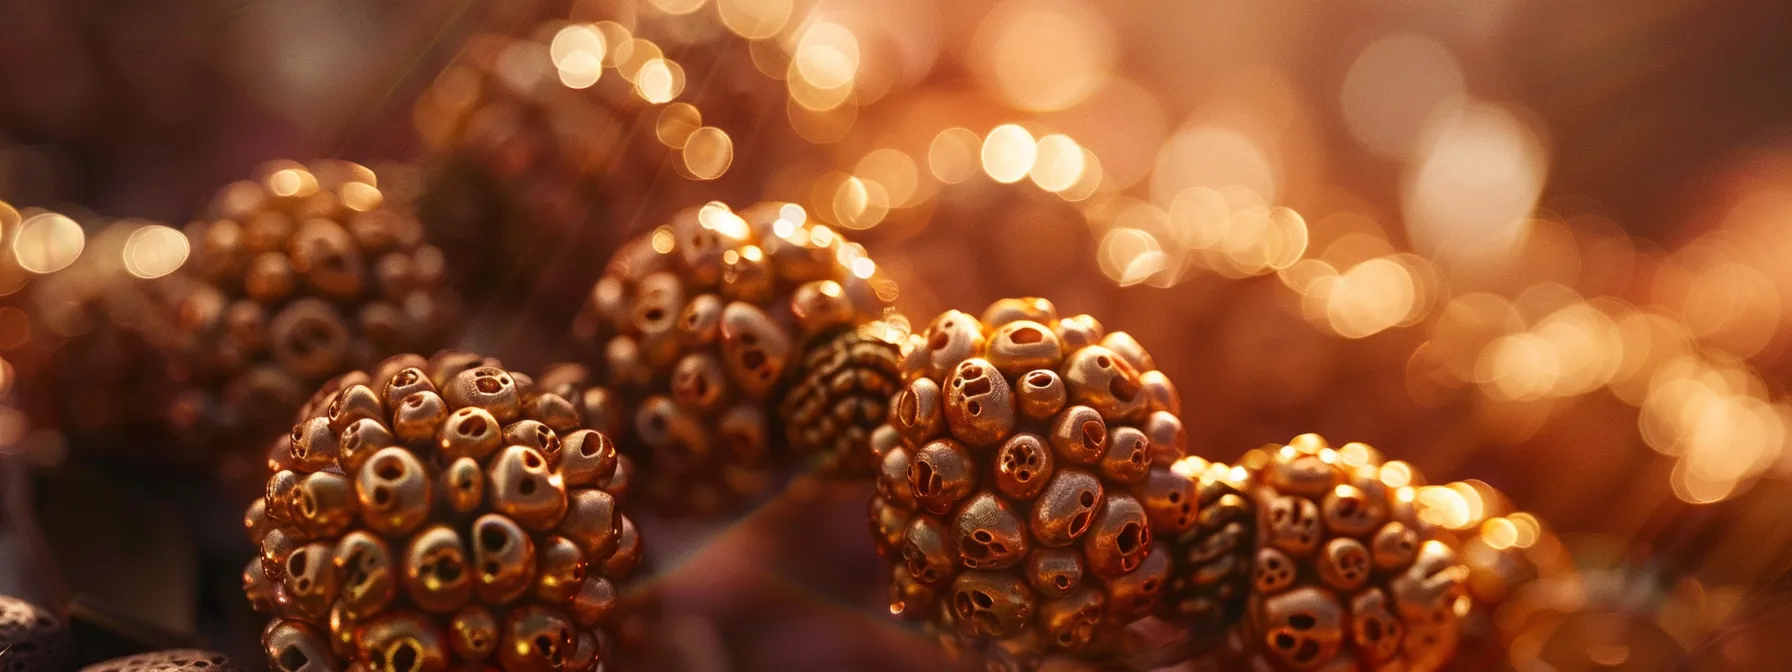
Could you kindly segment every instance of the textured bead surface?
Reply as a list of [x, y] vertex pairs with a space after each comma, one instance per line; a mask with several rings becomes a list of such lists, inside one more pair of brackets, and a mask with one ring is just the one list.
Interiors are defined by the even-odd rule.
[[640, 460], [647, 503], [668, 512], [706, 515], [721, 512], [765, 489], [775, 472], [795, 461], [784, 445], [825, 468], [867, 470], [869, 431], [883, 400], [895, 391], [894, 347], [883, 334], [894, 327], [880, 321], [896, 291], [857, 246], [809, 218], [800, 206], [765, 202], [736, 212], [717, 202], [682, 212], [669, 223], [623, 246], [591, 293], [573, 329], [624, 404], [619, 450]]
[[241, 446], [278, 436], [313, 389], [333, 376], [369, 367], [386, 355], [437, 347], [459, 303], [444, 286], [442, 252], [423, 242], [422, 228], [406, 207], [387, 198], [372, 170], [343, 160], [305, 165], [282, 160], [259, 167], [256, 179], [234, 182], [219, 191], [202, 218], [186, 227], [193, 253], [181, 272], [162, 280], [175, 329], [160, 336], [175, 365], [173, 376], [187, 386], [174, 400], [173, 420], [190, 438], [215, 444]]
[[1175, 539], [1177, 566], [1165, 604], [1167, 619], [1187, 624], [1199, 634], [1213, 639], [1240, 621], [1250, 596], [1257, 523], [1251, 492], [1252, 475], [1246, 470], [1189, 456], [1177, 462], [1172, 469], [1196, 480], [1195, 491], [1197, 516], [1195, 524]]
[[923, 622], [952, 645], [982, 649], [1004, 665], [1028, 666], [1048, 653], [1087, 654], [1100, 648], [1101, 637], [1157, 610], [1170, 581], [1171, 551], [1165, 542], [1196, 524], [1197, 505], [1194, 479], [1170, 469], [1182, 447], [1157, 445], [1140, 426], [1149, 419], [1178, 425], [1173, 408], [1144, 394], [1141, 372], [1118, 353], [1095, 344], [1102, 336], [1091, 318], [1059, 319], [1052, 304], [1041, 299], [999, 301], [986, 311], [984, 321], [955, 310], [942, 315], [903, 345], [903, 386], [890, 406], [889, 424], [874, 431], [872, 444], [882, 453], [870, 518], [881, 552], [892, 561], [891, 613]]
[[1360, 443], [1333, 449], [1315, 435], [1302, 435], [1287, 445], [1245, 456], [1246, 464], [1260, 464], [1250, 485], [1259, 517], [1251, 577], [1252, 590], [1239, 641], [1254, 665], [1287, 670], [1369, 669], [1426, 671], [1440, 669], [1451, 660], [1461, 637], [1461, 622], [1472, 604], [1465, 583], [1470, 573], [1426, 511], [1417, 472], [1407, 463], [1383, 463], [1380, 454]]
[[85, 667], [81, 672], [241, 672], [249, 668], [238, 665], [222, 654], [210, 651], [191, 649], [178, 649], [144, 653], [110, 660]]
[[0, 596], [0, 672], [34, 672], [38, 670], [65, 669], [71, 662], [72, 649], [66, 622], [50, 611], [11, 597]]
[[[447, 351], [427, 360], [413, 355], [394, 356], [370, 370], [343, 375], [314, 396], [284, 449], [273, 454], [267, 496], [250, 507], [245, 523], [264, 552], [245, 569], [244, 585], [255, 608], [275, 618], [262, 638], [270, 663], [279, 670], [350, 669], [440, 670], [484, 663], [511, 670], [596, 668], [599, 643], [622, 599], [619, 589], [640, 559], [640, 542], [611, 488], [628, 474], [607, 436], [584, 426], [588, 417], [604, 418], [601, 406], [587, 410], [565, 399], [591, 397], [578, 367], [549, 369], [544, 386], [487, 358]], [[433, 426], [394, 432], [396, 424], [422, 421], [405, 410], [434, 405]], [[567, 428], [563, 435], [548, 426], [550, 420]]]

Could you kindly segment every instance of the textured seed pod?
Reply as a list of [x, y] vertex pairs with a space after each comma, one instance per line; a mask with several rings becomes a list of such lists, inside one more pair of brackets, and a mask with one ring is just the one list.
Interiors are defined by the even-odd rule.
[[[959, 311], [946, 312], [903, 345], [903, 387], [891, 404], [887, 423], [872, 435], [881, 456], [870, 520], [881, 551], [892, 563], [891, 612], [924, 623], [954, 647], [984, 650], [1001, 667], [1030, 667], [1048, 653], [1090, 657], [1105, 648], [1103, 632], [1115, 631], [1158, 610], [1170, 580], [1172, 557], [1167, 541], [1195, 526], [1199, 514], [1195, 480], [1170, 468], [1181, 446], [1158, 446], [1142, 427], [1148, 418], [1174, 425], [1176, 409], [1144, 394], [1140, 370], [1119, 353], [1097, 344], [1103, 334], [1086, 332], [1092, 318], [1061, 319], [1045, 299], [998, 301], [980, 319]], [[1129, 337], [1136, 358], [1150, 361]], [[1062, 337], [1066, 331], [1080, 334], [1075, 342]]]
[[792, 460], [785, 444], [825, 465], [869, 471], [869, 428], [883, 399], [894, 391], [894, 346], [879, 336], [894, 327], [881, 321], [895, 287], [872, 268], [860, 249], [826, 227], [809, 221], [801, 206], [763, 202], [737, 214], [718, 202], [682, 212], [669, 223], [624, 246], [593, 290], [573, 329], [626, 407], [620, 450], [641, 463], [648, 503], [663, 510], [701, 515], [714, 514], [758, 493]]
[[1354, 669], [1435, 671], [1450, 662], [1461, 638], [1461, 622], [1472, 604], [1465, 583], [1469, 573], [1421, 501], [1418, 478], [1410, 464], [1384, 463], [1372, 448], [1356, 443], [1335, 450], [1311, 433], [1265, 453], [1246, 456], [1246, 464], [1262, 463], [1252, 487], [1258, 515], [1251, 593], [1240, 639], [1245, 654], [1257, 665], [1286, 670]]
[[1252, 589], [1251, 580], [1257, 527], [1256, 512], [1251, 493], [1252, 475], [1247, 470], [1188, 456], [1177, 462], [1172, 470], [1194, 479], [1198, 513], [1195, 525], [1174, 539], [1176, 565], [1164, 611], [1166, 619], [1185, 624], [1209, 644], [1241, 620]]
[[110, 660], [82, 668], [82, 672], [242, 672], [248, 668], [238, 665], [223, 654], [192, 648], [149, 652]]
[[403, 206], [388, 200], [372, 170], [343, 160], [301, 164], [283, 161], [262, 165], [255, 179], [235, 182], [218, 191], [204, 217], [186, 228], [193, 251], [182, 271], [163, 280], [166, 308], [176, 326], [162, 338], [174, 364], [174, 377], [186, 386], [173, 400], [176, 427], [199, 444], [259, 448], [285, 429], [312, 390], [333, 377], [372, 365], [388, 355], [437, 347], [456, 310], [457, 299], [443, 286], [441, 252], [424, 241], [419, 223]]
[[30, 672], [38, 670], [66, 669], [72, 662], [72, 649], [66, 622], [54, 613], [12, 597], [0, 596], [0, 672]]
[[[596, 669], [599, 645], [623, 602], [619, 589], [640, 559], [640, 538], [610, 489], [628, 475], [608, 436], [585, 426], [588, 411], [566, 399], [591, 397], [578, 367], [554, 367], [539, 381], [507, 370], [496, 360], [447, 351], [428, 359], [404, 354], [341, 377], [312, 397], [285, 449], [273, 455], [267, 494], [245, 513], [246, 525], [264, 552], [246, 567], [243, 584], [253, 606], [274, 618], [262, 641], [275, 669], [449, 669], [490, 664], [507, 670]], [[442, 405], [428, 416], [406, 415], [421, 399]], [[400, 431], [399, 424], [435, 423]]]

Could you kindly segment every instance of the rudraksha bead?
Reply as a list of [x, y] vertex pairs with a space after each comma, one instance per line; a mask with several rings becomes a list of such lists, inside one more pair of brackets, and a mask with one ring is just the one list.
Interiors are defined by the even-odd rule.
[[252, 605], [275, 618], [263, 634], [263, 647], [276, 670], [372, 668], [434, 671], [482, 664], [510, 671], [596, 669], [606, 630], [623, 598], [623, 583], [642, 556], [641, 537], [610, 490], [620, 473], [618, 455], [608, 435], [586, 428], [584, 414], [562, 389], [544, 390], [533, 378], [508, 371], [497, 361], [467, 353], [443, 352], [428, 360], [416, 355], [393, 356], [368, 372], [345, 375], [293, 427], [285, 451], [272, 456], [266, 496], [249, 507], [244, 522], [262, 553], [245, 568], [244, 585]]
[[[867, 353], [881, 347], [893, 353], [895, 346], [881, 335], [895, 328], [881, 322], [896, 291], [860, 248], [827, 227], [810, 221], [801, 206], [764, 202], [737, 213], [717, 202], [683, 212], [669, 223], [623, 246], [592, 293], [573, 329], [609, 385], [626, 401], [621, 450], [639, 458], [646, 503], [667, 512], [713, 515], [761, 493], [792, 459], [775, 433], [781, 429], [809, 450], [864, 451], [863, 432], [854, 432], [881, 392], [891, 357]], [[807, 415], [801, 399], [822, 400], [804, 374], [830, 377], [847, 370], [830, 428]], [[844, 351], [847, 361], [833, 367], [823, 353], [805, 367], [810, 353]], [[800, 398], [797, 403], [780, 403], [794, 386]], [[819, 461], [846, 465], [850, 460], [819, 457]]]
[[881, 457], [876, 495], [871, 504], [871, 525], [883, 555], [892, 559], [891, 613], [925, 622], [952, 646], [986, 651], [1006, 667], [1030, 667], [1048, 653], [1093, 653], [1104, 634], [1154, 613], [1170, 581], [1171, 551], [1164, 542], [1194, 527], [1199, 513], [1195, 481], [1170, 469], [1185, 449], [1177, 393], [1142, 347], [1124, 332], [1108, 333], [1089, 315], [1061, 318], [1044, 299], [1007, 299], [991, 305], [981, 318], [949, 310], [903, 344], [904, 388], [892, 403], [889, 422], [872, 440]]

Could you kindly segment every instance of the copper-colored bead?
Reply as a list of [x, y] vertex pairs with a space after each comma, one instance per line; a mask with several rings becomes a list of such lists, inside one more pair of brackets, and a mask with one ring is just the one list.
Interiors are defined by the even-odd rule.
[[382, 672], [400, 670], [419, 672], [439, 672], [448, 668], [450, 651], [449, 643], [435, 624], [419, 615], [401, 612], [382, 616], [364, 625], [358, 634], [360, 662], [370, 663], [372, 668]]
[[480, 606], [470, 606], [456, 613], [448, 625], [450, 646], [456, 655], [465, 660], [472, 661], [480, 661], [491, 657], [499, 642], [499, 623], [490, 610]]
[[682, 309], [677, 326], [683, 343], [689, 346], [699, 346], [714, 343], [720, 336], [721, 319], [724, 302], [714, 294], [702, 294], [693, 299]]
[[540, 452], [548, 461], [550, 467], [557, 467], [560, 460], [561, 442], [559, 437], [549, 426], [534, 420], [525, 419], [514, 422], [504, 428], [502, 440], [504, 444], [528, 447]]
[[342, 432], [337, 442], [337, 464], [348, 473], [357, 472], [370, 456], [380, 449], [396, 445], [397, 440], [382, 422], [372, 419], [361, 419], [350, 424]]
[[1283, 551], [1273, 548], [1258, 549], [1254, 565], [1253, 586], [1257, 593], [1264, 595], [1271, 595], [1281, 592], [1294, 585], [1298, 570], [1298, 563]]
[[562, 614], [538, 605], [527, 605], [508, 614], [502, 627], [500, 645], [498, 649], [498, 662], [507, 670], [519, 672], [554, 671], [564, 669], [576, 646], [576, 634], [571, 620]]
[[1154, 530], [1171, 534], [1181, 534], [1194, 526], [1200, 513], [1197, 484], [1193, 479], [1170, 470], [1153, 470], [1148, 472], [1145, 482], [1134, 491], [1145, 510]]
[[747, 394], [757, 397], [765, 394], [778, 382], [791, 355], [791, 344], [788, 337], [762, 310], [747, 304], [736, 302], [724, 307], [721, 324], [721, 355], [731, 380]]
[[1061, 648], [1076, 649], [1088, 644], [1103, 619], [1106, 600], [1102, 593], [1091, 588], [1081, 588], [1064, 597], [1041, 602], [1039, 616], [1044, 636]]
[[323, 417], [315, 417], [294, 426], [290, 434], [289, 453], [293, 467], [301, 472], [309, 472], [317, 470], [334, 463], [337, 457], [338, 445], [337, 431], [331, 428], [329, 420]]
[[492, 458], [488, 468], [488, 492], [492, 508], [530, 529], [539, 531], [553, 528], [567, 512], [568, 504], [567, 494], [559, 476], [551, 471], [545, 457], [538, 451], [522, 446], [508, 446]]
[[637, 528], [628, 517], [622, 515], [618, 529], [616, 547], [603, 562], [602, 568], [605, 575], [618, 577], [629, 576], [641, 562], [645, 551]]
[[1141, 427], [1152, 447], [1152, 460], [1160, 465], [1173, 463], [1187, 453], [1187, 435], [1183, 423], [1169, 411], [1152, 411]]
[[1054, 329], [1067, 349], [1081, 348], [1097, 344], [1106, 333], [1105, 328], [1093, 317], [1085, 314], [1065, 318], [1054, 324]]
[[386, 413], [383, 401], [369, 386], [362, 384], [354, 384], [346, 387], [339, 392], [329, 405], [326, 414], [330, 429], [339, 433], [355, 422], [364, 419], [383, 419]]
[[995, 486], [1003, 494], [1015, 500], [1031, 500], [1041, 492], [1051, 477], [1053, 467], [1052, 452], [1045, 440], [1036, 434], [1015, 434], [1002, 445], [996, 457]]
[[1368, 580], [1373, 568], [1369, 553], [1360, 541], [1347, 537], [1337, 537], [1328, 541], [1319, 554], [1317, 565], [1321, 580], [1337, 590], [1345, 592], [1354, 591]]
[[620, 530], [618, 519], [622, 517], [617, 510], [614, 497], [605, 491], [593, 489], [580, 489], [573, 492], [569, 498], [569, 503], [563, 504], [564, 518], [560, 524], [558, 532], [576, 543], [592, 558], [605, 558], [614, 550]]
[[264, 571], [269, 579], [279, 581], [285, 578], [285, 563], [288, 555], [303, 545], [303, 541], [296, 535], [291, 535], [281, 528], [274, 528], [264, 535], [261, 547], [261, 560]]
[[387, 535], [402, 535], [415, 528], [428, 517], [432, 499], [431, 485], [424, 467], [411, 452], [399, 447], [388, 447], [375, 452], [361, 468], [356, 476], [356, 490], [360, 505], [362, 523], [375, 532]]
[[721, 362], [711, 354], [691, 354], [680, 359], [672, 369], [671, 388], [674, 398], [680, 405], [706, 412], [713, 410], [725, 402], [728, 386]]
[[919, 378], [910, 382], [906, 388], [896, 396], [892, 409], [893, 426], [911, 442], [923, 442], [936, 436], [945, 424], [944, 408], [945, 396], [938, 383], [930, 378]]
[[606, 484], [617, 470], [618, 456], [613, 442], [605, 435], [593, 430], [578, 430], [568, 435], [562, 443], [561, 455], [557, 468], [566, 488]]
[[1130, 622], [1150, 615], [1160, 602], [1162, 593], [1168, 588], [1171, 569], [1171, 553], [1162, 543], [1153, 545], [1135, 570], [1106, 582], [1107, 600], [1112, 618], [1118, 622]]
[[1261, 619], [1263, 623], [1262, 636], [1264, 649], [1281, 663], [1299, 669], [1312, 669], [1335, 658], [1344, 639], [1345, 619], [1342, 607], [1334, 597], [1319, 588], [1303, 587], [1286, 593], [1264, 598]]
[[1042, 548], [1033, 550], [1027, 561], [1026, 572], [1029, 582], [1040, 595], [1048, 597], [1064, 597], [1081, 584], [1084, 571], [1082, 556], [1073, 550], [1062, 548]]
[[984, 339], [976, 319], [959, 311], [947, 311], [933, 321], [925, 333], [925, 340], [921, 350], [927, 367], [919, 372], [929, 378], [942, 381], [961, 363], [983, 349]]
[[270, 348], [275, 359], [281, 366], [303, 377], [322, 378], [345, 368], [351, 338], [348, 325], [335, 309], [321, 300], [307, 298], [293, 301], [273, 316], [269, 322]]
[[1019, 320], [1026, 320], [1043, 324], [1055, 322], [1059, 317], [1054, 305], [1047, 299], [1035, 297], [1025, 298], [1004, 298], [992, 303], [981, 315], [980, 321], [990, 327], [1000, 327]]
[[1399, 521], [1389, 523], [1377, 531], [1371, 542], [1371, 548], [1376, 567], [1383, 571], [1390, 571], [1407, 565], [1416, 558], [1419, 548], [1419, 539], [1418, 534]]
[[338, 543], [332, 556], [334, 570], [340, 581], [340, 604], [346, 606], [349, 614], [358, 619], [365, 619], [381, 611], [396, 597], [398, 589], [397, 564], [386, 541], [364, 531], [354, 531], [343, 537]]
[[335, 672], [344, 668], [334, 660], [328, 641], [311, 627], [297, 621], [283, 620], [275, 622], [264, 634], [262, 644], [271, 668], [280, 672]]
[[1024, 526], [1020, 518], [1008, 504], [992, 494], [986, 493], [973, 497], [960, 508], [952, 522], [952, 541], [965, 567], [973, 569], [1004, 569], [1018, 564], [1026, 555], [1028, 547]]
[[308, 620], [320, 620], [325, 617], [336, 592], [335, 574], [332, 570], [333, 547], [324, 543], [311, 543], [294, 550], [286, 556], [284, 564], [285, 568], [281, 594], [285, 599], [281, 605], [284, 612]]
[[241, 672], [249, 668], [241, 666], [222, 654], [198, 649], [173, 649], [138, 654], [109, 660], [82, 668], [80, 672]]
[[1104, 501], [1104, 490], [1099, 480], [1087, 472], [1070, 469], [1059, 469], [1035, 503], [1029, 523], [1033, 535], [1040, 543], [1050, 546], [1064, 546], [1073, 543], [1092, 528]]
[[339, 299], [349, 299], [359, 295], [365, 283], [366, 270], [365, 261], [353, 239], [339, 224], [324, 219], [312, 219], [301, 224], [290, 240], [290, 254], [294, 271], [305, 278], [306, 283], [324, 295]]
[[508, 518], [494, 514], [487, 514], [475, 520], [472, 529], [472, 567], [476, 577], [474, 588], [477, 597], [489, 603], [508, 603], [519, 597], [530, 588], [536, 568], [536, 555], [534, 545], [527, 532]]
[[909, 510], [889, 504], [882, 494], [873, 496], [869, 504], [870, 520], [873, 537], [880, 555], [888, 556], [902, 545], [910, 520]]
[[575, 621], [583, 626], [590, 627], [606, 619], [617, 608], [618, 596], [614, 585], [607, 579], [596, 577], [588, 577], [581, 585], [578, 591], [568, 605], [568, 611]]
[[356, 519], [356, 498], [353, 484], [346, 476], [331, 472], [317, 472], [305, 475], [291, 494], [292, 502], [289, 508], [289, 514], [297, 526], [304, 530], [307, 536], [312, 538], [337, 536]]
[[475, 568], [470, 565], [466, 545], [458, 533], [446, 525], [436, 525], [424, 529], [411, 539], [404, 552], [402, 583], [408, 596], [424, 610], [439, 613], [449, 612], [466, 603], [472, 593]]
[[913, 456], [907, 471], [907, 481], [916, 501], [924, 509], [940, 516], [950, 512], [957, 502], [970, 493], [977, 481], [974, 464], [968, 450], [961, 444], [950, 439], [941, 439], [929, 443]]
[[571, 540], [561, 536], [551, 535], [546, 537], [538, 549], [538, 569], [533, 591], [534, 597], [550, 603], [562, 603], [571, 599], [576, 594], [586, 575], [586, 557], [584, 551]]
[[275, 522], [269, 518], [265, 496], [256, 498], [245, 511], [244, 524], [249, 536], [250, 541], [255, 544], [259, 544], [263, 537]]
[[1384, 496], [1379, 503], [1354, 485], [1340, 484], [1326, 495], [1321, 504], [1322, 519], [1327, 530], [1333, 534], [1353, 536], [1364, 536], [1375, 530], [1383, 522], [1386, 506]]
[[1064, 357], [1063, 347], [1055, 333], [1040, 323], [1028, 320], [1021, 320], [1004, 324], [996, 328], [988, 343], [988, 361], [1006, 376], [1016, 376], [1033, 369], [1051, 369]]
[[471, 457], [462, 457], [454, 460], [442, 471], [439, 492], [444, 503], [453, 511], [464, 514], [474, 512], [484, 502], [485, 482], [485, 475], [478, 462]]
[[1268, 521], [1266, 542], [1296, 557], [1304, 557], [1313, 553], [1322, 541], [1322, 533], [1318, 507], [1309, 499], [1291, 496], [1282, 496], [1271, 499], [1263, 509]]
[[1106, 453], [1108, 442], [1107, 426], [1098, 411], [1088, 406], [1072, 406], [1059, 413], [1052, 425], [1050, 439], [1054, 449], [1064, 461], [1077, 464], [1095, 464]]
[[1015, 426], [1015, 399], [1006, 379], [987, 360], [971, 359], [958, 365], [947, 380], [945, 414], [948, 426], [956, 437], [973, 445], [990, 445], [998, 442], [1012, 432]]
[[1104, 579], [1114, 579], [1137, 570], [1151, 549], [1152, 533], [1143, 508], [1134, 497], [1121, 493], [1109, 493], [1089, 533], [1083, 540], [1085, 554], [1088, 558], [1091, 574]]
[[442, 391], [442, 396], [452, 410], [473, 407], [485, 410], [499, 422], [507, 424], [519, 418], [521, 413], [521, 401], [515, 380], [509, 372], [496, 367], [480, 367], [461, 372], [452, 379]]
[[1037, 420], [1051, 417], [1059, 412], [1068, 401], [1068, 390], [1062, 379], [1056, 372], [1049, 369], [1038, 369], [1020, 376], [1016, 391], [1017, 408], [1025, 417]]
[[900, 551], [910, 576], [923, 583], [934, 584], [944, 580], [950, 576], [956, 563], [945, 524], [933, 516], [919, 515], [911, 520]]
[[578, 409], [569, 398], [554, 393], [544, 393], [536, 396], [526, 403], [523, 413], [525, 417], [540, 422], [556, 432], [570, 432], [580, 428], [583, 420]]
[[1143, 394], [1138, 371], [1117, 355], [1099, 346], [1091, 346], [1077, 350], [1069, 356], [1059, 370], [1067, 385], [1071, 403], [1086, 405], [1093, 408], [1109, 419], [1135, 419], [1146, 409], [1147, 398]]
[[893, 506], [913, 510], [916, 506], [914, 491], [910, 486], [908, 479], [910, 464], [910, 454], [908, 450], [894, 449], [884, 453], [878, 467], [876, 489], [878, 496], [883, 498]]
[[248, 296], [256, 302], [269, 303], [285, 298], [294, 288], [294, 272], [287, 257], [283, 254], [274, 252], [265, 252], [255, 256], [244, 274], [243, 285]]
[[254, 558], [246, 564], [242, 577], [245, 594], [251, 606], [256, 612], [264, 614], [275, 614], [277, 607], [277, 587], [263, 570], [263, 564], [260, 558]]
[[[447, 428], [443, 421], [449, 417], [446, 402], [433, 391], [424, 390], [410, 394], [397, 403], [394, 413], [392, 431], [399, 439], [408, 444], [417, 445], [433, 440], [438, 440], [437, 432]], [[477, 440], [484, 435], [476, 432], [470, 439], [457, 434], [460, 427], [456, 424], [454, 438], [456, 448], [473, 451], [477, 448], [468, 444], [469, 440]], [[464, 409], [469, 414], [480, 412], [482, 409]], [[464, 421], [468, 416], [464, 415], [460, 417]]]
[[484, 408], [474, 407], [462, 407], [448, 414], [437, 432], [437, 444], [443, 455], [449, 458], [469, 457], [482, 460], [503, 445], [502, 426], [494, 416]]
[[840, 284], [832, 280], [823, 280], [801, 284], [793, 291], [789, 300], [792, 312], [802, 333], [806, 335], [814, 335], [842, 325], [849, 325], [854, 321], [856, 309]]
[[1115, 429], [1109, 437], [1109, 445], [1100, 462], [1100, 468], [1104, 477], [1112, 481], [1125, 484], [1139, 483], [1149, 475], [1152, 464], [1152, 447], [1150, 441], [1143, 432], [1134, 427], [1123, 426]]
[[389, 408], [397, 408], [400, 403], [411, 395], [420, 392], [438, 392], [434, 384], [420, 366], [409, 366], [395, 372], [386, 380], [381, 389], [383, 399]]
[[1405, 629], [1404, 624], [1391, 611], [1385, 594], [1379, 588], [1370, 588], [1354, 595], [1349, 606], [1350, 619], [1350, 641], [1360, 650], [1370, 663], [1377, 665], [1391, 661], [1399, 652]]
[[950, 607], [956, 617], [960, 630], [974, 636], [1003, 637], [1018, 632], [1033, 615], [1035, 598], [1025, 582], [1009, 573], [978, 571], [960, 573], [950, 589]]

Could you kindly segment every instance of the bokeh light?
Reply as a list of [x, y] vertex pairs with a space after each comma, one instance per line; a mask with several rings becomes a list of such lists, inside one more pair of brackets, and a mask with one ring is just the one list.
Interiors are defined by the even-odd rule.
[[135, 277], [151, 279], [167, 275], [178, 269], [188, 259], [189, 247], [187, 238], [179, 231], [163, 225], [147, 225], [132, 231], [125, 244], [123, 260], [126, 270]]
[[1032, 169], [1038, 155], [1038, 147], [1031, 133], [1021, 126], [1013, 124], [1005, 124], [995, 128], [984, 138], [980, 153], [981, 164], [985, 173], [999, 183], [1014, 183], [1026, 177]]
[[1364, 48], [1351, 65], [1342, 83], [1342, 108], [1344, 119], [1353, 137], [1365, 147], [1386, 157], [1405, 158], [1415, 147], [1426, 124], [1445, 105], [1465, 96], [1464, 77], [1449, 50], [1434, 40], [1411, 34], [1397, 34], [1378, 39]]
[[682, 150], [684, 167], [699, 180], [710, 180], [718, 178], [727, 171], [733, 160], [733, 143], [728, 134], [716, 127], [704, 126], [691, 133], [686, 139]]
[[1537, 203], [1547, 171], [1548, 156], [1541, 140], [1509, 110], [1487, 103], [1471, 103], [1452, 114], [1441, 115], [1427, 132], [1429, 138], [1405, 182], [1403, 210], [1408, 233], [1419, 250], [1437, 260], [1469, 263], [1483, 266], [1508, 260], [1519, 240], [1525, 221]]
[[1012, 0], [989, 11], [973, 41], [978, 52], [976, 63], [1007, 101], [1017, 109], [1036, 112], [1065, 109], [1082, 101], [1105, 84], [1114, 59], [1115, 39], [1103, 15], [1075, 0]]
[[85, 235], [79, 224], [64, 215], [45, 212], [24, 219], [12, 241], [12, 252], [19, 266], [29, 272], [39, 274], [54, 273], [68, 267], [80, 257], [86, 242]]

